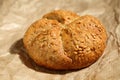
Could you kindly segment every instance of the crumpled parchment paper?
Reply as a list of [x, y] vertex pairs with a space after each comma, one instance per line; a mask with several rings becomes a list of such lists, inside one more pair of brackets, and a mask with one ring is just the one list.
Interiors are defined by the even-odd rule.
[[[120, 0], [0, 0], [0, 80], [120, 80]], [[99, 60], [92, 65], [86, 68], [78, 70], [68, 71], [60, 71], [50, 70], [43, 67], [40, 67], [33, 62], [27, 55], [23, 46], [22, 39], [25, 32], [29, 26], [31, 24], [35, 21], [41, 18], [42, 15], [56, 9], [64, 9], [73, 11], [81, 15], [89, 14], [98, 17], [105, 26], [108, 35], [107, 46], [105, 50], [103, 55], [101, 56]]]

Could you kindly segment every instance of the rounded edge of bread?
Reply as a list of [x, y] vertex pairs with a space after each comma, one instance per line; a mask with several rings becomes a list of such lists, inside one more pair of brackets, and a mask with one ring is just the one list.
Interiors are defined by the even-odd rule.
[[52, 19], [52, 20], [56, 20], [61, 23], [66, 25], [67, 24], [68, 24], [75, 20], [75, 19], [79, 18], [79, 14], [78, 16], [77, 14], [70, 11], [64, 10], [55, 10], [51, 12], [44, 15], [43, 18]]
[[102, 55], [104, 50], [106, 46], [107, 35], [104, 27], [97, 18], [94, 17], [89, 15], [84, 15], [86, 16], [82, 16], [78, 19], [67, 25], [63, 33], [62, 38], [64, 48], [67, 56], [72, 59], [72, 69], [78, 69], [86, 67], [90, 65], [96, 61], [97, 61], [100, 56]]

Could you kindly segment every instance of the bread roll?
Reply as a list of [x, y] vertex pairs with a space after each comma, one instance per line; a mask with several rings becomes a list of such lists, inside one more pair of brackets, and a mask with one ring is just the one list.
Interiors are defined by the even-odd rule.
[[[105, 48], [106, 44], [107, 35], [104, 27], [97, 18], [94, 17], [89, 15], [81, 16], [79, 16], [72, 12], [63, 10], [57, 10], [43, 16], [43, 18], [35, 22], [30, 26], [26, 32], [24, 37], [23, 40], [25, 47], [29, 55], [38, 65], [43, 66], [47, 68], [59, 70], [78, 69], [80, 69], [88, 66], [92, 64], [96, 61], [98, 60], [98, 59], [102, 54]], [[65, 17], [69, 16], [70, 18], [68, 19]]]

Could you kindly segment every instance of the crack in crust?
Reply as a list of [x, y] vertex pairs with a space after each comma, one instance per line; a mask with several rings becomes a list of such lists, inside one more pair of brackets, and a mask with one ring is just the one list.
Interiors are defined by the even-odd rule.
[[63, 70], [64, 69], [78, 69], [86, 67], [90, 65], [96, 61], [102, 54], [104, 50], [106, 43], [105, 44], [107, 37], [106, 32], [103, 25], [97, 19], [90, 15], [82, 16], [81, 17], [74, 13], [69, 11], [59, 10], [55, 11], [54, 11], [43, 16], [43, 19], [41, 19], [32, 24], [28, 29], [25, 34], [23, 41], [28, 53], [33, 60], [38, 64], [42, 66], [44, 66], [48, 68]]

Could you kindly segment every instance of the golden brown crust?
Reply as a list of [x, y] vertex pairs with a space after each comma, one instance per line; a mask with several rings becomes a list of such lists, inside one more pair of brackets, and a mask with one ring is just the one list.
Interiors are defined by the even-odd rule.
[[[60, 70], [69, 69], [78, 69], [89, 66], [90, 65], [96, 61], [102, 54], [105, 48], [107, 36], [106, 37], [106, 32], [102, 24], [94, 17], [89, 15], [78, 17], [75, 19], [71, 19], [71, 21], [67, 21], [67, 20], [59, 22], [57, 20], [47, 19], [52, 12], [48, 14], [47, 13], [47, 18], [45, 18], [46, 16], [45, 14], [44, 18], [37, 21], [30, 26], [26, 32], [23, 40], [26, 50], [27, 48], [28, 53], [33, 60], [39, 65], [44, 66], [48, 68], [56, 69]], [[53, 12], [58, 14], [54, 17], [60, 16], [63, 18], [65, 17], [60, 14], [65, 12], [63, 11], [57, 10], [59, 11], [55, 11]], [[54, 16], [52, 13], [52, 17]], [[68, 12], [67, 14], [69, 14]], [[57, 19], [59, 18], [55, 18]], [[71, 15], [71, 12], [70, 13]]]
[[40, 65], [47, 66], [45, 67], [53, 68], [53, 66], [55, 66], [54, 68], [57, 69], [65, 67], [67, 67], [66, 64], [71, 63], [71, 59], [64, 55], [64, 53], [61, 42], [60, 32], [62, 28], [62, 25], [56, 21], [55, 20], [41, 19], [34, 23], [37, 25], [33, 26], [34, 24], [30, 26], [30, 27], [27, 31], [24, 37], [23, 41], [26, 48], [30, 56], [34, 61]]
[[68, 24], [75, 20], [76, 19], [80, 17], [76, 14], [70, 11], [62, 10], [56, 10], [54, 11], [53, 11], [49, 13], [44, 15], [43, 18], [52, 19], [52, 20], [56, 20], [61, 23], [64, 24]]

